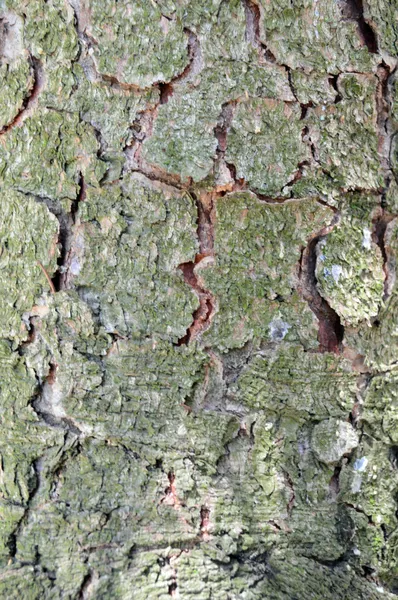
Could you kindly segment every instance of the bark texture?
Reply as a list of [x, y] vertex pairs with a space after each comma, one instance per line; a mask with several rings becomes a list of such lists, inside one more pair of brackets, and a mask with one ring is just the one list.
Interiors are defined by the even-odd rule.
[[398, 53], [398, 4], [394, 0], [0, 0], [0, 597], [5, 599], [226, 600], [385, 600], [398, 595], [398, 284], [396, 280], [398, 245], [398, 99], [395, 72]]

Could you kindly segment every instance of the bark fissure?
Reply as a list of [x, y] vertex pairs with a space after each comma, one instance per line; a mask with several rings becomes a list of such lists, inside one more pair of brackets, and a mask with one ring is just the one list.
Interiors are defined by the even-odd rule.
[[252, 44], [252, 46], [258, 50], [261, 63], [261, 59], [271, 63], [276, 63], [276, 57], [266, 44], [261, 40], [260, 33], [260, 23], [261, 15], [259, 6], [251, 0], [243, 0], [246, 16], [246, 38], [248, 42]]
[[0, 136], [4, 135], [14, 128], [21, 126], [27, 117], [31, 115], [37, 104], [39, 96], [44, 86], [45, 81], [42, 63], [36, 58], [30, 54], [30, 62], [32, 71], [33, 81], [32, 87], [29, 93], [24, 100], [21, 108], [11, 122], [0, 129]]
[[198, 269], [205, 267], [214, 262], [214, 212], [215, 208], [214, 204], [216, 199], [214, 194], [205, 194], [201, 196], [199, 194], [194, 196], [196, 203], [198, 213], [197, 226], [197, 234], [199, 242], [199, 252], [193, 261], [180, 264], [179, 269], [183, 272], [184, 280], [196, 294], [199, 300], [199, 306], [193, 314], [193, 320], [186, 333], [183, 337], [178, 340], [178, 345], [184, 345], [196, 339], [205, 331], [209, 328], [216, 309], [215, 299], [211, 291], [205, 289], [201, 283]]
[[320, 240], [331, 232], [339, 221], [339, 214], [336, 213], [332, 223], [324, 228], [317, 234], [311, 237], [307, 245], [302, 252], [299, 267], [299, 281], [298, 290], [317, 318], [319, 323], [318, 339], [320, 352], [327, 352], [340, 353], [344, 334], [344, 329], [340, 317], [336, 312], [320, 294], [318, 288], [316, 276], [317, 246]]
[[364, 12], [363, 0], [344, 0], [347, 7], [346, 14], [347, 17], [357, 22], [359, 35], [363, 43], [371, 54], [378, 54], [378, 43], [376, 34], [370, 22], [365, 19]]
[[25, 524], [28, 522], [31, 509], [35, 498], [38, 493], [42, 483], [41, 471], [43, 466], [43, 456], [33, 462], [32, 466], [34, 473], [34, 482], [29, 491], [29, 496], [26, 503], [24, 513], [11, 534], [10, 534], [6, 545], [9, 550], [9, 557], [14, 560], [17, 553], [17, 541]]
[[73, 245], [75, 232], [75, 229], [78, 223], [78, 216], [79, 204], [85, 200], [86, 194], [86, 185], [83, 174], [80, 172], [78, 184], [79, 190], [74, 201], [71, 204], [70, 211], [67, 215], [63, 212], [53, 212], [58, 219], [60, 228], [58, 241], [60, 248], [60, 254], [57, 263], [57, 270], [54, 274], [52, 280], [55, 291], [61, 291], [70, 288], [73, 276], [70, 272], [71, 261], [74, 251]]

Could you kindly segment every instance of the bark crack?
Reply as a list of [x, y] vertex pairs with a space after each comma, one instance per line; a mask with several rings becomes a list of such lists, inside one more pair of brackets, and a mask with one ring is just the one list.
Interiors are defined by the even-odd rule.
[[30, 54], [29, 60], [31, 65], [33, 79], [33, 83], [29, 95], [24, 100], [22, 107], [10, 123], [4, 126], [0, 131], [0, 135], [6, 134], [12, 129], [21, 125], [25, 121], [27, 117], [31, 115], [38, 102], [38, 98], [44, 86], [45, 81], [44, 76], [44, 71], [41, 62]]
[[357, 24], [359, 36], [363, 44], [371, 54], [378, 54], [378, 43], [376, 34], [370, 22], [365, 18], [364, 11], [363, 0], [346, 0], [341, 3], [342, 13], [347, 19], [355, 21]]
[[195, 293], [199, 300], [199, 306], [193, 314], [193, 320], [186, 333], [183, 337], [178, 340], [178, 345], [185, 345], [196, 339], [205, 331], [209, 328], [216, 311], [216, 302], [213, 294], [202, 285], [198, 270], [206, 267], [214, 263], [214, 224], [215, 194], [191, 195], [195, 198], [198, 213], [197, 226], [197, 232], [199, 243], [199, 252], [195, 257], [194, 261], [186, 262], [179, 265], [179, 269], [182, 271], [185, 281]]
[[320, 352], [329, 352], [340, 353], [344, 334], [344, 329], [339, 316], [336, 312], [319, 293], [316, 276], [317, 246], [319, 241], [325, 236], [329, 234], [339, 221], [339, 214], [337, 211], [330, 225], [326, 226], [318, 233], [310, 237], [307, 246], [303, 249], [299, 265], [299, 271], [298, 275], [299, 281], [298, 290], [317, 318], [319, 323], [318, 339]]
[[61, 291], [66, 289], [70, 289], [73, 276], [71, 272], [71, 264], [74, 253], [73, 242], [74, 242], [75, 230], [79, 220], [78, 216], [79, 204], [85, 200], [86, 194], [86, 184], [82, 172], [80, 172], [78, 184], [79, 190], [74, 201], [71, 204], [70, 211], [67, 215], [63, 212], [55, 212], [53, 208], [52, 212], [58, 219], [60, 228], [58, 242], [60, 246], [60, 254], [57, 263], [58, 267], [53, 276], [52, 281], [55, 291]]

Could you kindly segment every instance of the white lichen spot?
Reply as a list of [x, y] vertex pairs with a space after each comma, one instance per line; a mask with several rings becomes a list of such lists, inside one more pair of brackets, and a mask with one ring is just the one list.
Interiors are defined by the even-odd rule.
[[73, 257], [73, 258], [70, 265], [70, 270], [71, 274], [75, 276], [79, 274], [81, 270], [81, 265], [77, 257]]
[[286, 322], [281, 319], [274, 319], [269, 326], [269, 330], [272, 341], [279, 341], [283, 340], [291, 326]]
[[365, 456], [361, 458], [356, 460], [354, 464], [354, 470], [360, 472], [364, 472], [366, 468], [368, 463], [368, 460]]
[[342, 274], [343, 270], [341, 266], [339, 265], [332, 265], [331, 272], [333, 278], [336, 283], [340, 282], [339, 281], [339, 279]]
[[364, 228], [363, 230], [363, 234], [362, 247], [367, 250], [370, 250], [371, 248], [371, 232], [368, 228]]
[[355, 494], [360, 492], [361, 488], [362, 481], [362, 477], [359, 473], [355, 473], [351, 484], [351, 492]]

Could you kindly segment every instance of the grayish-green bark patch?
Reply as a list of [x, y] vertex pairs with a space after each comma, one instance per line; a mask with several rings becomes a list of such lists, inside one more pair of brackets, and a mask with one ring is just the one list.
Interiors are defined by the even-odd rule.
[[398, 592], [398, 188], [397, 3], [385, 0], [0, 0], [0, 597], [9, 599], [200, 600], [392, 600]]

